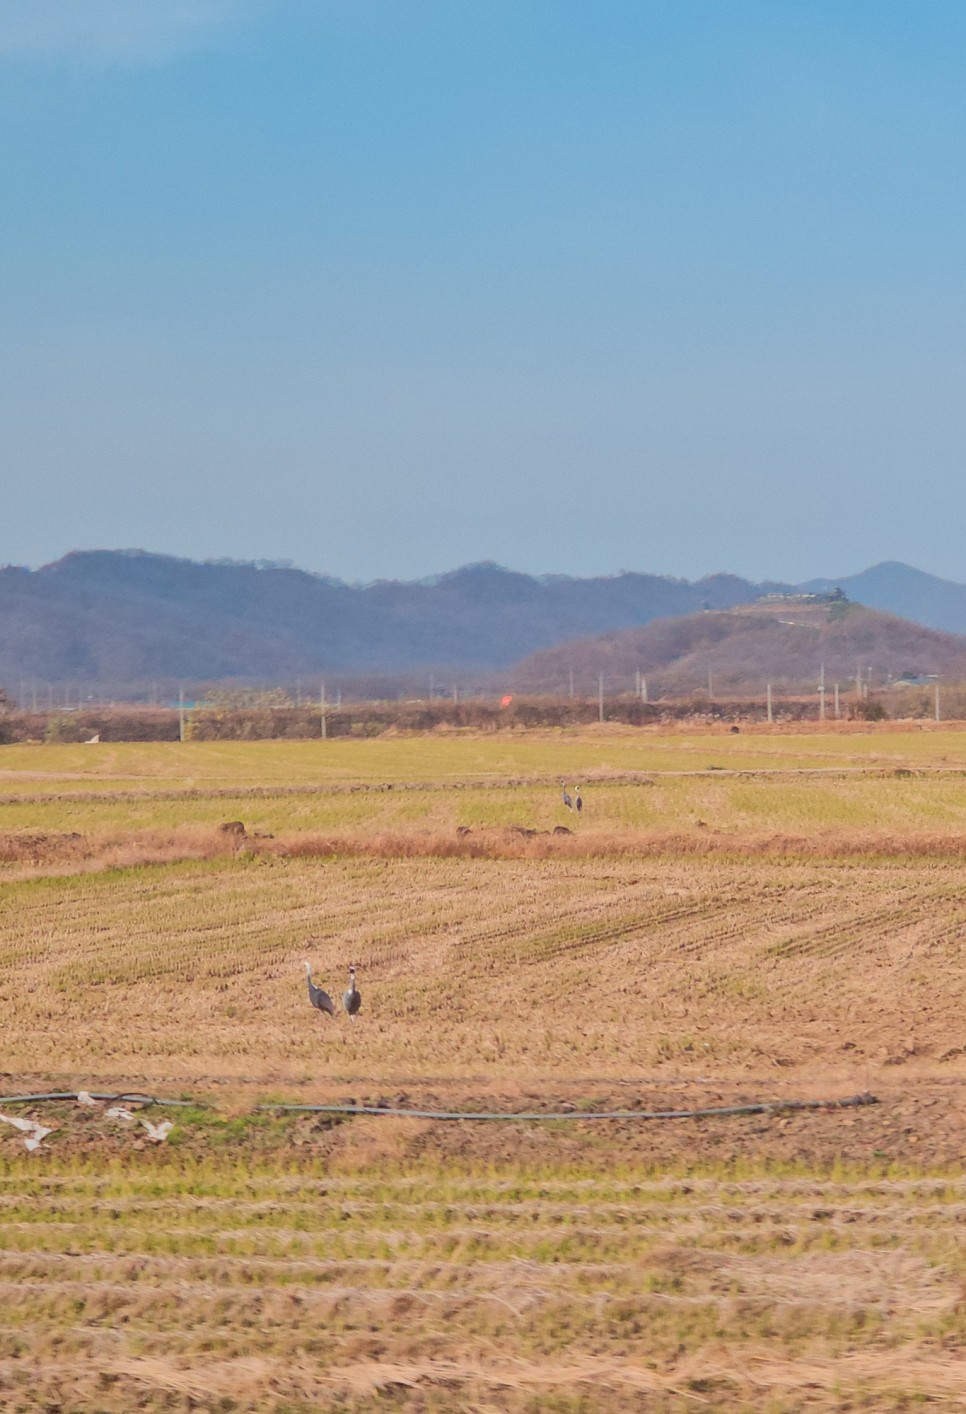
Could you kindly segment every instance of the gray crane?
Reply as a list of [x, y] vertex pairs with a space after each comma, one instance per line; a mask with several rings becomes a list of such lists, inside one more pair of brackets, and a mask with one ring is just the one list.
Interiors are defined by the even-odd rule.
[[567, 790], [566, 782], [562, 781], [560, 782], [562, 789], [562, 801], [565, 807], [569, 809], [573, 809], [573, 802]]
[[311, 974], [311, 964], [306, 960], [305, 965], [309, 999], [312, 1006], [318, 1009], [320, 1013], [325, 1013], [331, 1016], [335, 1016], [335, 1008], [331, 998], [324, 990], [313, 984]]
[[350, 965], [349, 972], [348, 986], [343, 995], [343, 1006], [350, 1019], [354, 1018], [361, 1008], [361, 995], [355, 985], [356, 969], [354, 965]]
[[582, 812], [583, 804], [580, 792], [580, 788], [578, 785], [575, 789], [574, 806], [578, 813]]

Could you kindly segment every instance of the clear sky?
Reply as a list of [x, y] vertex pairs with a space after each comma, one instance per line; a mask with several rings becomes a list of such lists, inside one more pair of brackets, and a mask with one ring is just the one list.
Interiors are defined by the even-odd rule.
[[606, 573], [629, 568], [691, 577], [719, 570], [786, 579], [849, 573], [888, 557], [966, 581], [966, 4], [961, 0], [3, 0], [0, 4], [0, 561], [38, 565], [75, 548], [138, 547], [198, 558], [282, 559], [343, 578], [418, 577], [486, 558], [531, 572]]

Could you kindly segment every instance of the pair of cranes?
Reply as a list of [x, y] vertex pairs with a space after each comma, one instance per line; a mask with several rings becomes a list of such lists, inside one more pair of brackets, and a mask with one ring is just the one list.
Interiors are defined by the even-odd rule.
[[574, 787], [574, 795], [573, 799], [568, 791], [566, 782], [561, 781], [562, 795], [562, 801], [565, 807], [569, 809], [575, 809], [579, 814], [582, 810], [583, 806], [579, 785]]
[[[305, 964], [309, 1001], [319, 1012], [335, 1016], [335, 1007], [333, 1001], [327, 992], [313, 983], [310, 964], [307, 960]], [[361, 1007], [361, 995], [356, 986], [356, 968], [353, 964], [349, 968], [348, 986], [342, 996], [342, 1005], [350, 1019], [354, 1019]], [[579, 786], [574, 786], [574, 797], [570, 795], [565, 781], [561, 781], [562, 801], [566, 808], [582, 812], [583, 804]]]
[[[305, 965], [310, 1004], [320, 1012], [335, 1016], [335, 1005], [327, 992], [313, 983], [310, 963], [306, 960]], [[342, 1005], [350, 1020], [355, 1018], [361, 1007], [361, 995], [356, 986], [356, 968], [353, 964], [349, 968], [348, 986], [342, 996]]]

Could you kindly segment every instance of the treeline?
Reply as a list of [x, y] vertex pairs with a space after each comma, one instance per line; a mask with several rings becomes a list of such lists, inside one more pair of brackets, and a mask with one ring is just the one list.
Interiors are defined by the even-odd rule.
[[[586, 725], [601, 720], [600, 703], [577, 700], [520, 697], [505, 705], [486, 700], [362, 703], [326, 710], [324, 730], [320, 708], [294, 705], [198, 706], [184, 712], [184, 739], [194, 741], [347, 738], [375, 737], [389, 731], [420, 733], [442, 730], [506, 731]], [[104, 707], [74, 712], [7, 712], [0, 715], [0, 743], [33, 742], [65, 742], [178, 741], [181, 734], [181, 719], [177, 709]], [[627, 697], [603, 700], [603, 721], [640, 727], [677, 722], [734, 724], [766, 722], [767, 706], [761, 699], [715, 701], [688, 699], [650, 703]], [[875, 696], [841, 705], [843, 719], [871, 721], [935, 715], [935, 693], [910, 689], [899, 694]], [[775, 699], [772, 718], [777, 724], [813, 721], [819, 716], [815, 697]], [[966, 719], [966, 686], [943, 690], [943, 718]]]
[[76, 743], [87, 742], [97, 737], [104, 742], [145, 741], [178, 741], [180, 733], [179, 712], [165, 709], [103, 707], [71, 712], [46, 711], [30, 712], [7, 711], [0, 715], [0, 744], [35, 742], [55, 742]]
[[[519, 699], [505, 706], [478, 700], [457, 702], [442, 700], [407, 703], [366, 703], [326, 711], [324, 735], [331, 738], [378, 736], [389, 730], [418, 733], [448, 728], [487, 731], [549, 727], [573, 726], [598, 720], [599, 706], [576, 702], [559, 702]], [[322, 717], [318, 708], [292, 707], [257, 707], [242, 709], [205, 708], [192, 712], [187, 732], [193, 740], [289, 738], [314, 738], [323, 736]], [[661, 710], [642, 703], [605, 703], [605, 719], [639, 725], [661, 720]]]

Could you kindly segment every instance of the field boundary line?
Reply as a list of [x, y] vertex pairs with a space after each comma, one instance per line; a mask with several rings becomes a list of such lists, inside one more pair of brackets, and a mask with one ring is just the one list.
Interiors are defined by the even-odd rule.
[[714, 1118], [811, 1110], [852, 1108], [877, 1104], [877, 1097], [866, 1092], [846, 1098], [807, 1100], [769, 1101], [735, 1106], [655, 1111], [626, 1110], [604, 1111], [518, 1112], [450, 1111], [377, 1106], [290, 1104], [281, 1103], [261, 1104], [256, 1109], [286, 1112], [350, 1115], [377, 1115], [431, 1119], [447, 1121], [483, 1121], [630, 1120], [650, 1121], [659, 1120]]
[[[0, 805], [34, 804], [67, 800], [78, 803], [95, 803], [99, 801], [171, 801], [201, 799], [273, 799], [291, 796], [342, 795], [369, 793], [504, 790], [558, 787], [558, 777], [534, 776], [496, 779], [377, 782], [351, 782], [225, 787], [111, 789], [0, 794]], [[699, 778], [729, 779], [750, 778], [891, 778], [901, 771], [903, 778], [961, 778], [966, 776], [965, 766], [898, 766], [877, 764], [873, 766], [721, 767], [686, 769], [647, 768], [637, 772], [620, 772], [604, 776], [584, 775], [587, 787], [604, 788], [653, 784], [657, 780]]]

